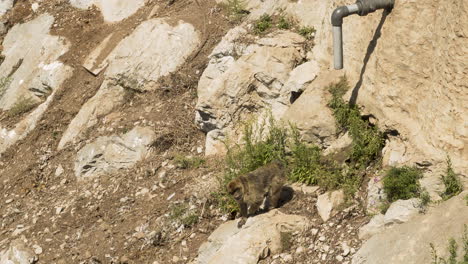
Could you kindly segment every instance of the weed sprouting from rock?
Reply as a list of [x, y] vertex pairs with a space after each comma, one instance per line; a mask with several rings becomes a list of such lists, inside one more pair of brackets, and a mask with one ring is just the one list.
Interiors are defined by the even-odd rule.
[[272, 27], [272, 18], [271, 16], [267, 14], [263, 14], [258, 21], [255, 22], [254, 27], [254, 33], [258, 35], [262, 34]]
[[316, 30], [312, 27], [304, 26], [306, 27], [301, 27], [298, 31], [299, 34], [308, 40], [312, 40], [314, 38]]
[[442, 197], [445, 201], [446, 200], [456, 195], [457, 195], [463, 191], [463, 187], [461, 182], [459, 178], [453, 169], [450, 157], [447, 157], [447, 167], [445, 175], [441, 175], [441, 179], [444, 184], [446, 190], [442, 193]]
[[411, 167], [404, 166], [399, 168], [392, 168], [388, 171], [386, 176], [383, 180], [383, 188], [389, 202], [393, 202], [401, 199], [404, 200], [410, 199], [415, 197], [419, 197], [421, 190], [418, 180], [422, 177], [422, 173], [419, 169]]

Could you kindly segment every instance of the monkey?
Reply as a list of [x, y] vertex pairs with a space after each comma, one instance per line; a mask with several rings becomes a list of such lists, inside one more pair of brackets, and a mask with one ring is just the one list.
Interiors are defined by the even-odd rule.
[[267, 210], [278, 207], [282, 188], [283, 188], [285, 181], [285, 170], [283, 165], [280, 161], [276, 160], [244, 175], [239, 176], [228, 183], [226, 187], [229, 194], [235, 199], [239, 206], [241, 219], [238, 224], [239, 229], [245, 222], [247, 217], [251, 216], [258, 212], [261, 206], [264, 205], [264, 210]]

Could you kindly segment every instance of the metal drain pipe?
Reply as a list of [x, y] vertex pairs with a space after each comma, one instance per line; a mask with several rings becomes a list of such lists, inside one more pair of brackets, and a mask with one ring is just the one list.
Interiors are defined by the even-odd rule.
[[357, 0], [355, 4], [345, 6], [341, 6], [335, 9], [331, 17], [331, 21], [333, 28], [333, 37], [334, 59], [334, 67], [336, 70], [343, 69], [343, 47], [342, 30], [343, 18], [353, 14], [357, 14], [361, 16], [364, 16], [370, 13], [374, 12], [379, 9], [392, 9], [394, 5], [394, 0]]

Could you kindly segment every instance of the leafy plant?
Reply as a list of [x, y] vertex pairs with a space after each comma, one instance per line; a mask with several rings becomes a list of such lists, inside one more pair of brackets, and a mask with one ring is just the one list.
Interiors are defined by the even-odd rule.
[[286, 30], [291, 28], [292, 24], [292, 23], [287, 17], [283, 16], [282, 15], [279, 19], [277, 26], [280, 29]]
[[344, 77], [337, 83], [329, 86], [329, 90], [332, 96], [329, 106], [332, 110], [338, 125], [343, 129], [348, 131], [353, 141], [353, 145], [351, 153], [351, 162], [359, 166], [367, 166], [379, 156], [384, 144], [384, 139], [383, 134], [379, 131], [377, 126], [372, 126], [368, 121], [363, 119], [357, 106], [346, 103], [342, 98], [349, 88], [349, 86], [345, 77]]
[[389, 170], [383, 180], [383, 188], [389, 202], [393, 202], [400, 199], [405, 200], [420, 196], [421, 188], [418, 181], [422, 177], [422, 173], [419, 169], [411, 167], [403, 166], [405, 167], [396, 168], [394, 167]]
[[11, 78], [7, 77], [4, 77], [0, 78], [0, 98], [2, 98], [5, 93], [11, 82]]
[[254, 27], [254, 33], [258, 35], [262, 34], [263, 33], [267, 30], [272, 27], [272, 18], [271, 16], [267, 14], [263, 14], [258, 21], [255, 22]]
[[178, 168], [184, 169], [188, 169], [199, 168], [206, 162], [205, 159], [196, 156], [194, 157], [177, 154], [176, 156], [175, 154], [174, 160]]
[[312, 27], [304, 26], [306, 27], [301, 27], [298, 32], [301, 35], [308, 40], [312, 40], [314, 38], [316, 30]]
[[12, 107], [8, 112], [8, 116], [12, 117], [15, 116], [20, 115], [24, 113], [28, 112], [33, 109], [36, 105], [36, 104], [32, 98], [28, 97], [22, 97], [18, 99], [18, 100]]
[[442, 197], [445, 201], [446, 200], [456, 195], [457, 195], [463, 191], [463, 187], [461, 182], [459, 178], [452, 168], [452, 165], [450, 157], [447, 157], [447, 161], [446, 159], [447, 165], [446, 174], [441, 176], [442, 182], [443, 182], [445, 187], [445, 191], [442, 193]]

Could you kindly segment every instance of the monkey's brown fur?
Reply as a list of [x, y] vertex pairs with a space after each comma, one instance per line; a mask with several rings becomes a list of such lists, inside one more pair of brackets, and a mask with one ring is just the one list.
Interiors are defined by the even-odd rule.
[[285, 174], [283, 166], [279, 161], [274, 161], [249, 173], [238, 177], [227, 184], [227, 191], [237, 202], [240, 208], [240, 213], [241, 217], [247, 217], [256, 213], [265, 200], [265, 211], [272, 207], [274, 208], [278, 206], [282, 188], [285, 182]]

